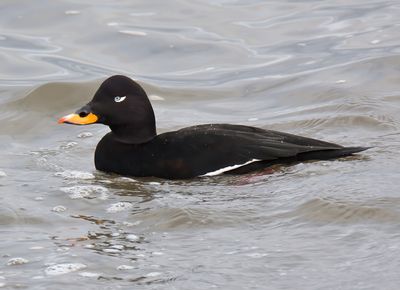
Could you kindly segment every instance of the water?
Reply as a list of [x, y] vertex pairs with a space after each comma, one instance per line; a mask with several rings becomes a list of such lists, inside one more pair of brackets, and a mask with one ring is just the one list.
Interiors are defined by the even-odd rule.
[[[162, 1], [2, 1], [0, 24], [0, 200], [0, 286], [5, 288], [58, 289], [398, 289], [400, 257], [400, 206], [398, 158], [400, 112], [400, 6], [397, 1], [258, 1], [254, 0]], [[348, 145], [375, 146], [358, 156], [333, 161], [313, 162], [275, 169], [275, 173], [260, 175], [251, 174], [238, 177], [220, 176], [183, 181], [169, 181], [151, 178], [128, 178], [96, 172], [92, 158], [95, 146], [108, 129], [99, 125], [82, 127], [58, 125], [55, 120], [85, 104], [104, 78], [117, 73], [128, 75], [139, 81], [151, 96], [160, 132], [200, 123], [225, 122], [251, 125], [294, 133]]]

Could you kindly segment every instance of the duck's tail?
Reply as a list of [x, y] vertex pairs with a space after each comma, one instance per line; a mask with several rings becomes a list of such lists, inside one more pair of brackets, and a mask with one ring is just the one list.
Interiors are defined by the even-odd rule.
[[348, 156], [369, 149], [373, 147], [343, 147], [343, 148], [323, 150], [301, 153], [295, 156], [266, 161], [255, 162], [233, 170], [226, 172], [228, 174], [242, 174], [261, 169], [274, 165], [279, 164], [283, 165], [292, 164], [297, 162], [301, 162], [309, 160], [326, 160], [338, 158]]
[[345, 147], [338, 149], [324, 150], [309, 152], [302, 153], [296, 156], [298, 161], [313, 160], [324, 160], [343, 157], [351, 155], [355, 153], [361, 152], [371, 148], [373, 147]]

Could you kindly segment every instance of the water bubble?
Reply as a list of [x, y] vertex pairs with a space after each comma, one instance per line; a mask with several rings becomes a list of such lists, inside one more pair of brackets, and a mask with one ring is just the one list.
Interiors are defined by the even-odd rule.
[[133, 207], [133, 205], [129, 202], [119, 202], [112, 204], [106, 211], [109, 213], [114, 213], [124, 211], [129, 209]]
[[62, 264], [58, 264], [50, 266], [45, 269], [45, 273], [48, 275], [52, 276], [65, 274], [83, 269], [87, 267], [87, 266], [81, 263], [66, 263]]
[[52, 211], [55, 212], [59, 212], [57, 213], [61, 212], [64, 212], [68, 209], [64, 206], [60, 205], [53, 207]]

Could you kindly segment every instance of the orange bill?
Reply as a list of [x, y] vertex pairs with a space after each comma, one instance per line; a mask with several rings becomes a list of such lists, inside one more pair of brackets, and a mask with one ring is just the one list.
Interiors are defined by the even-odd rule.
[[97, 122], [98, 118], [95, 114], [91, 113], [90, 113], [84, 117], [82, 117], [78, 114], [70, 114], [59, 119], [58, 122], [59, 124], [64, 123], [80, 125], [84, 125], [91, 124]]

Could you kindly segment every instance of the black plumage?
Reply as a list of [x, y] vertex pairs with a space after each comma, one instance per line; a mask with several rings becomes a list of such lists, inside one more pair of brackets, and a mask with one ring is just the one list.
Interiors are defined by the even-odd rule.
[[[92, 101], [75, 113], [62, 118], [60, 122], [76, 124], [102, 123], [111, 127], [111, 132], [105, 135], [97, 146], [95, 154], [95, 165], [98, 170], [132, 176], [153, 176], [171, 179], [182, 179], [217, 173], [229, 173], [236, 174], [245, 173], [275, 164], [283, 164], [297, 161], [330, 159], [349, 155], [368, 149], [364, 147], [345, 147], [331, 143], [281, 132], [240, 125], [222, 124], [208, 124], [189, 127], [178, 130], [157, 135], [153, 110], [145, 92], [137, 83], [125, 76], [113, 76], [104, 81], [96, 93]], [[90, 121], [89, 116], [95, 116], [94, 121]]]

